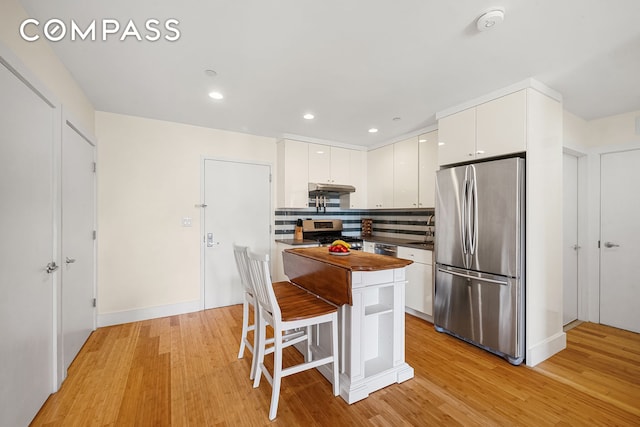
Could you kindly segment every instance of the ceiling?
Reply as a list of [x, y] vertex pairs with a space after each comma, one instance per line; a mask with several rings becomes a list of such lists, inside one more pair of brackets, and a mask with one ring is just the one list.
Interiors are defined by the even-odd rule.
[[[350, 145], [377, 146], [436, 125], [435, 113], [531, 77], [562, 93], [566, 111], [588, 120], [640, 109], [640, 0], [496, 0], [319, 0], [192, 0], [185, 2], [170, 0], [19, 0], [29, 15], [39, 20], [42, 26], [29, 28], [31, 34], [40, 32], [48, 20], [59, 17], [70, 29], [72, 20], [83, 30], [96, 19], [96, 40], [70, 40], [69, 36], [50, 45], [98, 110], [274, 137], [295, 136]], [[175, 34], [162, 29], [160, 41], [145, 41], [145, 21], [178, 19], [179, 40], [171, 42], [163, 38]], [[479, 32], [476, 27], [477, 17], [496, 6], [505, 9], [505, 21], [489, 31]], [[104, 19], [116, 19], [123, 28], [102, 42], [101, 25]], [[130, 18], [143, 38], [142, 42], [131, 36], [119, 41]], [[216, 102], [207, 95], [215, 89], [226, 97]], [[314, 120], [302, 119], [307, 111], [316, 115]], [[205, 74], [208, 69], [215, 70], [216, 77]], [[377, 133], [367, 132], [372, 127], [379, 129]]]

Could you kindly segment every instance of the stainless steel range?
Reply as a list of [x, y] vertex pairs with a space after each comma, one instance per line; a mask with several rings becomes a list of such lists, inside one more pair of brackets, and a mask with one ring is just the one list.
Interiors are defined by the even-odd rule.
[[343, 224], [341, 219], [330, 219], [314, 220], [308, 219], [302, 221], [303, 239], [317, 240], [321, 246], [328, 246], [335, 240], [340, 239], [350, 244], [352, 250], [362, 250], [363, 246], [363, 241], [360, 237], [356, 237], [343, 235]]

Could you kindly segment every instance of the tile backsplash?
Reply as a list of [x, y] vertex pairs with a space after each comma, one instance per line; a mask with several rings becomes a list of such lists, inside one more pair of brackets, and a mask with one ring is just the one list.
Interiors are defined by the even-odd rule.
[[[293, 238], [294, 230], [297, 219], [313, 219], [334, 218], [343, 220], [343, 234], [351, 236], [361, 236], [362, 218], [372, 218], [372, 236], [395, 238], [411, 240], [419, 240], [425, 237], [427, 230], [427, 223], [434, 212], [434, 208], [408, 209], [340, 209], [340, 198], [327, 198], [326, 212], [322, 207], [318, 212], [315, 206], [315, 198], [309, 200], [309, 208], [298, 209], [290, 208], [283, 208], [275, 210], [275, 234], [277, 239], [286, 239]], [[433, 217], [430, 225], [435, 225], [435, 217]]]

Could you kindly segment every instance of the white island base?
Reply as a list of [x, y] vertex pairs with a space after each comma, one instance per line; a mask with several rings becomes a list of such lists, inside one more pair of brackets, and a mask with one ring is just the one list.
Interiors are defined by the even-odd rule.
[[[371, 271], [351, 271], [352, 305], [341, 305], [339, 313], [340, 377], [340, 395], [347, 403], [351, 404], [366, 398], [371, 393], [395, 383], [400, 383], [414, 377], [414, 369], [405, 362], [405, 267], [387, 270]], [[312, 349], [314, 359], [328, 353], [330, 348], [330, 330], [322, 325], [319, 332], [315, 334]], [[324, 365], [317, 368], [330, 382], [332, 377], [332, 365]], [[304, 354], [305, 342], [295, 346]]]

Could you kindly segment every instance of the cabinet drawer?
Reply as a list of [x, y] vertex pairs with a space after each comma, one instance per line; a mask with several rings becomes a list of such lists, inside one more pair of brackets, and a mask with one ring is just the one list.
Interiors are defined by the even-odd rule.
[[397, 257], [407, 259], [417, 263], [427, 264], [431, 265], [433, 261], [432, 260], [432, 251], [426, 250], [416, 249], [402, 246], [398, 246]]

